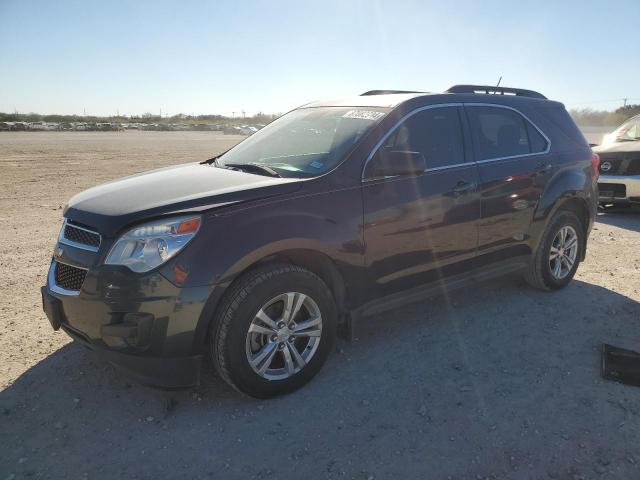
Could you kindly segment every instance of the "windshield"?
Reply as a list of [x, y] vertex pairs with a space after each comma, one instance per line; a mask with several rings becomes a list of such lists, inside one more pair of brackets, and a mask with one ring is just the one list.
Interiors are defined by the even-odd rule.
[[313, 177], [324, 173], [335, 167], [373, 125], [387, 113], [389, 109], [367, 107], [363, 108], [351, 107], [319, 107], [295, 110], [281, 117], [253, 135], [217, 159], [217, 165], [222, 167], [227, 166], [256, 165], [268, 167], [284, 177]]
[[617, 129], [614, 133], [616, 142], [631, 141], [636, 140], [640, 140], [640, 117], [634, 117], [624, 124]]

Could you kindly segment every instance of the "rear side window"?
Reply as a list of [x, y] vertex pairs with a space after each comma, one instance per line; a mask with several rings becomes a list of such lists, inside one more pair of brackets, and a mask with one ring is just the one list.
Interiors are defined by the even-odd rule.
[[483, 160], [516, 156], [544, 152], [547, 147], [547, 141], [534, 126], [521, 115], [513, 110], [497, 107], [478, 106], [466, 108], [470, 122], [474, 143], [476, 147], [476, 160]]
[[547, 147], [547, 142], [545, 138], [541, 134], [531, 123], [525, 120], [527, 126], [527, 130], [529, 139], [530, 149], [531, 153], [537, 153], [544, 152]]
[[464, 163], [464, 149], [460, 118], [456, 107], [441, 107], [424, 110], [413, 115], [406, 120], [388, 137], [383, 146], [392, 148], [396, 150], [405, 150], [423, 153], [426, 160], [428, 169]]

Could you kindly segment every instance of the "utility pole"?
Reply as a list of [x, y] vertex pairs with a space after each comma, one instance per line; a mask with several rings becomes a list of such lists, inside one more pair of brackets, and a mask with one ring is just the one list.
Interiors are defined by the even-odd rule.
[[623, 108], [627, 106], [627, 102], [628, 98], [624, 98], [623, 100], [624, 104], [623, 102]]

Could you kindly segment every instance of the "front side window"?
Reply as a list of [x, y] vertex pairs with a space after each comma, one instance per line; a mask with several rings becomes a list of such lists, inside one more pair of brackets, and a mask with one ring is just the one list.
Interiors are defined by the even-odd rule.
[[216, 160], [220, 167], [229, 166], [256, 165], [269, 168], [284, 177], [314, 177], [329, 171], [339, 164], [369, 129], [385, 116], [389, 109], [374, 107], [314, 107], [295, 110], [281, 117], [236, 146]]
[[[380, 150], [385, 149], [400, 151], [421, 152], [426, 160], [427, 169], [442, 167], [464, 163], [464, 145], [459, 115], [456, 107], [440, 107], [423, 110], [409, 117], [392, 132], [381, 146]], [[365, 176], [373, 176], [370, 171]]]
[[484, 160], [524, 155], [544, 152], [547, 147], [547, 141], [534, 126], [521, 115], [510, 109], [495, 107], [477, 106], [479, 107], [466, 107], [476, 151], [476, 160]]

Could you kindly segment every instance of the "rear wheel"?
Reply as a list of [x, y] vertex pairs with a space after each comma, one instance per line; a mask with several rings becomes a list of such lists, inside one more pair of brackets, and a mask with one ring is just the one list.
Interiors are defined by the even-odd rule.
[[578, 267], [584, 246], [584, 228], [575, 214], [569, 211], [561, 211], [556, 213], [546, 228], [539, 246], [525, 275], [526, 280], [534, 287], [545, 290], [550, 290], [563, 288], [571, 281]]
[[311, 272], [293, 265], [274, 265], [255, 270], [239, 280], [225, 298], [216, 319], [217, 327], [210, 336], [212, 361], [223, 379], [242, 392], [258, 398], [267, 398], [291, 392], [307, 383], [318, 372], [328, 356], [335, 337], [336, 321], [336, 308], [330, 291], [321, 279]]

